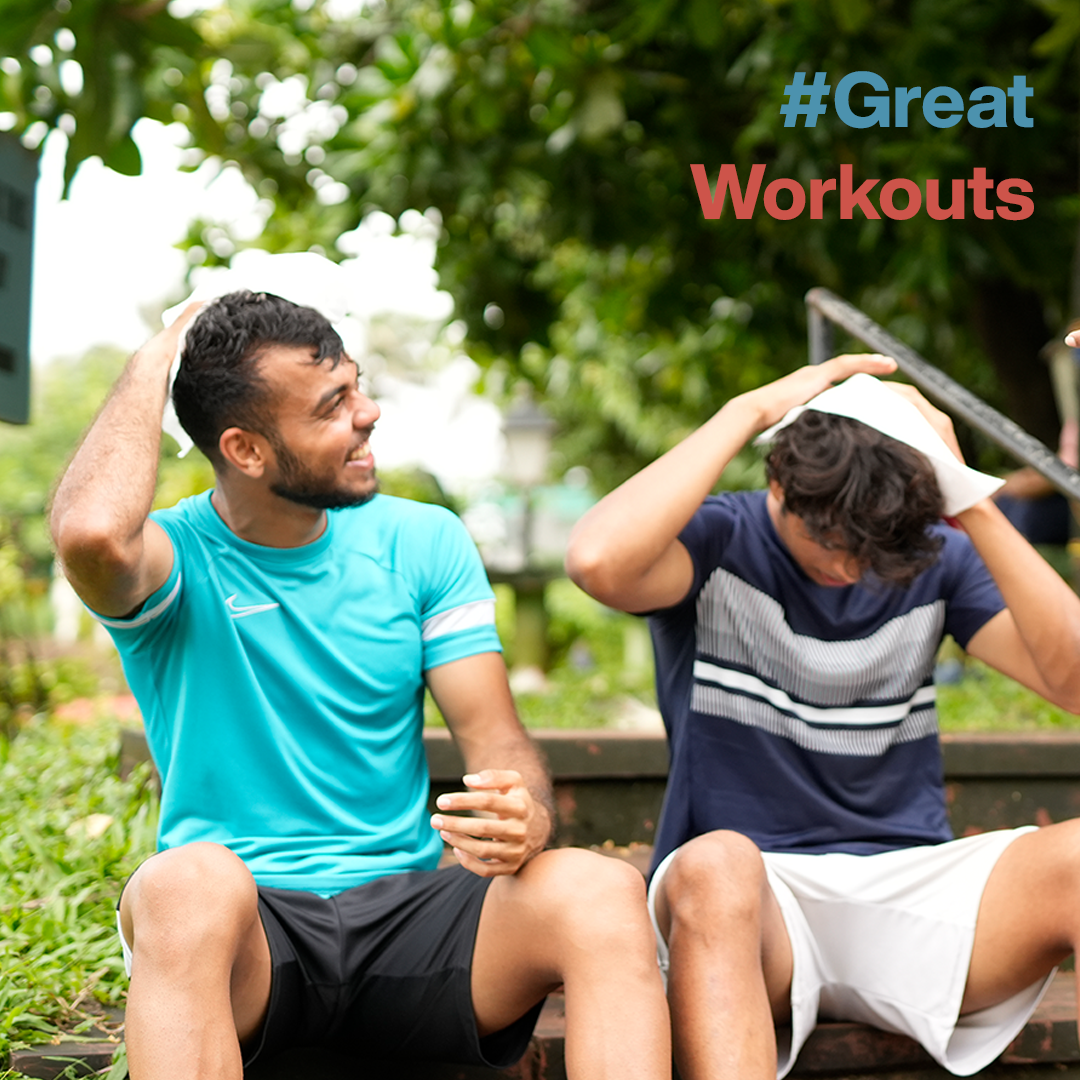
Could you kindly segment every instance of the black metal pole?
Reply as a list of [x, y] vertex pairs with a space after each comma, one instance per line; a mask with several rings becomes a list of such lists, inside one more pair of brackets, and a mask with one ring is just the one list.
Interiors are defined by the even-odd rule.
[[[986, 435], [1020, 461], [1034, 468], [1061, 492], [1073, 499], [1080, 499], [1080, 473], [1066, 465], [1046, 446], [890, 334], [867, 315], [825, 288], [816, 287], [806, 293], [811, 338], [810, 357], [812, 363], [819, 363], [831, 353], [831, 342], [827, 343], [829, 350], [825, 355], [815, 354], [815, 349], [826, 347], [815, 343], [816, 324], [820, 321], [834, 323], [879, 352], [893, 357], [902, 373], [946, 409]], [[817, 342], [826, 340], [819, 336]]]

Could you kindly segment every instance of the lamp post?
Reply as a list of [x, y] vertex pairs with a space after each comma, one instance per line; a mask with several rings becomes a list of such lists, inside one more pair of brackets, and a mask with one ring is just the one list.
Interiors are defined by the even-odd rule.
[[545, 670], [548, 658], [547, 635], [547, 615], [544, 603], [544, 590], [550, 573], [534, 565], [533, 552], [534, 509], [533, 490], [545, 478], [555, 424], [534, 402], [527, 391], [519, 394], [504, 416], [502, 428], [505, 441], [504, 473], [507, 479], [521, 491], [523, 500], [521, 535], [522, 562], [519, 572], [506, 576], [515, 593], [515, 667]]

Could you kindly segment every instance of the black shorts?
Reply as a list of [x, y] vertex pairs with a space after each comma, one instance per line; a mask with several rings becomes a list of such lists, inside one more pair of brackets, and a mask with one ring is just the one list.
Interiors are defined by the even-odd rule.
[[245, 1050], [245, 1066], [293, 1047], [319, 1047], [358, 1054], [370, 1060], [437, 1061], [505, 1068], [525, 1054], [542, 1002], [508, 1027], [483, 1038], [478, 1037], [471, 997], [471, 964], [480, 912], [489, 882], [458, 866], [442, 870], [390, 875], [325, 899], [309, 892], [259, 887], [259, 909], [272, 957], [272, 986], [267, 1016], [262, 1029]]

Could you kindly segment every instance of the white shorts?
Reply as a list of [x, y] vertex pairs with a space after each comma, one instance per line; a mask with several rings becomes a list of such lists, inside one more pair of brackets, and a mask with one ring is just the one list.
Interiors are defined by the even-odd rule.
[[[942, 1067], [957, 1075], [971, 1075], [994, 1060], [1021, 1030], [1053, 979], [1053, 973], [1000, 1004], [959, 1018], [982, 891], [997, 859], [1012, 841], [1035, 827], [979, 834], [946, 843], [861, 856], [836, 853], [813, 855], [764, 853], [768, 879], [782, 911], [794, 954], [790, 1029], [778, 1029], [778, 1078], [786, 1075], [819, 1018], [862, 1022], [916, 1039]], [[657, 889], [676, 851], [659, 865], [649, 888], [649, 909], [657, 935], [660, 964], [666, 980], [669, 952], [656, 923], [654, 904]]]
[[127, 940], [124, 933], [119, 909], [117, 909], [116, 916], [117, 930], [121, 946], [126, 975], [130, 979], [132, 968], [132, 949]]

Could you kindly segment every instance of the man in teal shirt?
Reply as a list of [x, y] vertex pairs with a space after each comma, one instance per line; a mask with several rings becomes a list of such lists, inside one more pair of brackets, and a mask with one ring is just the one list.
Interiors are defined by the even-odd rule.
[[[544, 995], [562, 983], [567, 988], [567, 1062], [575, 1076], [659, 1077], [670, 1073], [667, 1019], [639, 877], [627, 868], [589, 852], [543, 850], [553, 827], [549, 780], [513, 709], [494, 627], [493, 598], [475, 550], [457, 519], [443, 510], [378, 495], [370, 437], [380, 410], [359, 391], [357, 368], [322, 315], [271, 295], [240, 292], [188, 312], [134, 356], [59, 484], [50, 521], [68, 579], [117, 641], [163, 782], [159, 851], [136, 871], [120, 899], [120, 925], [132, 970], [126, 1028], [132, 1080], [239, 1078], [245, 1064], [292, 1045], [362, 1045], [373, 1058], [446, 1060], [504, 1066], [522, 1054]], [[150, 514], [169, 369], [182, 327], [190, 321], [173, 398], [181, 423], [215, 466], [216, 488], [167, 511]], [[442, 797], [430, 818], [421, 732], [425, 684], [445, 716], [466, 761], [465, 791]], [[434, 870], [445, 840], [460, 866]]]

